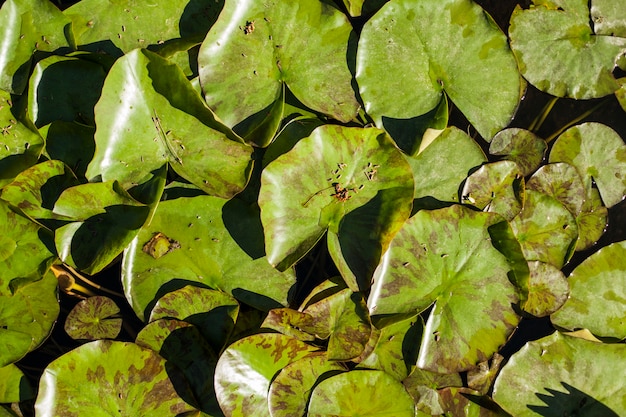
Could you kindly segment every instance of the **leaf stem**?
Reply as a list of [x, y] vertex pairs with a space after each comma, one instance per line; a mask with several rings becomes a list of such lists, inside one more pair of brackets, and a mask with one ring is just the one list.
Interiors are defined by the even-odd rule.
[[[60, 265], [52, 265], [51, 268], [52, 271], [59, 281], [59, 284], [62, 290], [73, 295], [73, 291], [77, 291], [81, 294], [88, 297], [97, 295], [96, 293], [87, 287], [88, 286], [98, 290], [120, 298], [125, 298], [123, 294], [108, 289], [90, 280], [70, 266], [65, 264]], [[81, 285], [80, 283], [88, 285]]]
[[576, 124], [583, 120], [606, 104], [609, 100], [603, 100], [592, 108], [583, 113], [566, 124], [560, 128], [551, 135], [545, 139], [546, 143], [549, 144], [559, 136], [566, 130]]
[[545, 121], [552, 110], [554, 106], [559, 99], [559, 97], [552, 97], [545, 105], [542, 110], [532, 122], [528, 128], [529, 131], [536, 133], [541, 127]]

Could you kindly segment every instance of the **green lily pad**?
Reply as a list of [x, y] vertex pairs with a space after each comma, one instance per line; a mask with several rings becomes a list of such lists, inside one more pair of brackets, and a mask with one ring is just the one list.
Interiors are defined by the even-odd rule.
[[315, 318], [308, 314], [304, 313], [288, 308], [278, 308], [269, 311], [261, 326], [263, 328], [275, 330], [283, 334], [305, 342], [311, 342], [315, 340], [315, 334], [325, 333], [329, 330], [323, 328], [317, 329]]
[[569, 294], [569, 286], [568, 281], [560, 270], [551, 264], [535, 261], [531, 261], [529, 264], [530, 275], [528, 287], [528, 298], [522, 306], [524, 311], [536, 317], [543, 317], [551, 314], [561, 308], [568, 298]]
[[0, 293], [0, 367], [3, 367], [20, 359], [25, 355], [39, 346], [48, 336], [58, 316], [60, 310], [57, 298], [57, 278], [49, 271], [40, 280], [23, 285], [16, 290], [14, 294]]
[[[478, 363], [486, 360], [503, 345], [520, 320], [512, 307], [519, 302], [518, 291], [511, 283], [508, 276], [521, 257], [520, 248], [514, 241], [508, 226], [499, 215], [491, 213], [476, 212], [459, 204], [447, 208], [430, 211], [422, 210], [409, 219], [393, 240], [376, 273], [368, 303], [372, 315], [420, 312], [433, 305], [425, 326], [417, 365], [421, 368], [440, 373], [456, 372], [468, 369]], [[506, 256], [492, 245], [492, 240], [502, 248], [508, 247], [511, 252]]]
[[626, 145], [622, 139], [614, 130], [607, 126], [599, 123], [590, 122], [572, 127], [563, 133], [555, 142], [550, 153], [550, 162], [564, 162], [574, 166], [583, 180], [586, 191], [592, 187], [592, 181], [596, 184], [605, 205], [610, 208], [623, 200], [626, 195]]
[[289, 364], [282, 369], [272, 381], [269, 389], [268, 398], [269, 409], [272, 417], [289, 417], [306, 415], [306, 408], [313, 388], [321, 381], [335, 374], [345, 371], [344, 367], [339, 363], [329, 361], [323, 352], [312, 354]]
[[[55, 230], [55, 242], [59, 256], [63, 262], [89, 274], [95, 274], [111, 263], [133, 239], [146, 221], [156, 206], [148, 206], [137, 201], [122, 188], [116, 180], [102, 183], [88, 183], [66, 189], [58, 199], [53, 210], [56, 214], [76, 220]], [[152, 181], [158, 183], [156, 193], [151, 199], [158, 201], [165, 181], [164, 169], [160, 171], [160, 177], [155, 177]]]
[[35, 394], [28, 381], [24, 373], [14, 364], [10, 364], [0, 368], [0, 403], [8, 403], [26, 401], [34, 398]]
[[[334, 125], [324, 125], [314, 130], [310, 137], [301, 140], [288, 152], [275, 159], [263, 170], [259, 200], [269, 263], [283, 271], [302, 258], [328, 230], [338, 235], [340, 250], [349, 268], [356, 276], [354, 280], [347, 280], [348, 285], [355, 291], [368, 286], [370, 275], [393, 235], [410, 213], [412, 197], [413, 181], [410, 167], [388, 136], [376, 128], [351, 128]], [[357, 224], [376, 224], [376, 229], [369, 227], [367, 236], [358, 235], [362, 240], [358, 242], [346, 235], [358, 232]], [[341, 228], [346, 223], [354, 225], [350, 230]]]
[[74, 339], [79, 340], [113, 339], [117, 337], [121, 329], [122, 323], [122, 319], [118, 315], [120, 311], [116, 303], [110, 298], [103, 296], [93, 296], [81, 301], [71, 310], [66, 319], [64, 327], [67, 334]]
[[484, 165], [468, 177], [461, 192], [462, 198], [464, 203], [468, 203], [486, 212], [493, 212], [499, 214], [508, 221], [512, 220], [521, 211], [523, 202], [524, 190], [524, 178], [516, 162], [504, 160], [487, 164]]
[[167, 163], [181, 176], [209, 194], [229, 198], [241, 191], [247, 182], [252, 165], [251, 155], [252, 148], [240, 142], [237, 137], [217, 120], [178, 67], [156, 54], [145, 50], [134, 50], [116, 61], [105, 80], [102, 95], [95, 108], [97, 130], [95, 134], [96, 152], [87, 170], [87, 178], [101, 177], [102, 181], [117, 180], [126, 188], [142, 183], [153, 172]]
[[460, 388], [453, 387], [443, 389], [438, 392], [443, 414], [457, 417], [508, 417], [489, 397], [481, 396], [479, 392], [468, 388]]
[[76, 44], [81, 46], [81, 49], [96, 52], [99, 48], [114, 56], [120, 56], [136, 48], [163, 48], [177, 42], [195, 40], [199, 42], [215, 20], [221, 6], [216, 2], [191, 2], [187, 0], [173, 0], [155, 7], [142, 1], [134, 0], [112, 3], [107, 0], [82, 0], [64, 11], [65, 15], [73, 21], [72, 29]]
[[87, 182], [85, 174], [88, 164], [93, 157], [95, 150], [95, 144], [94, 139], [95, 127], [89, 126], [79, 123], [57, 121], [43, 127], [40, 130], [41, 135], [45, 137], [46, 143], [45, 152], [50, 159], [63, 161], [73, 172], [77, 177], [81, 178], [82, 182]]
[[4, 91], [0, 90], [0, 186], [3, 186], [11, 182], [15, 176], [25, 169], [36, 164], [39, 157], [44, 147], [44, 140], [40, 135], [21, 122], [16, 119], [12, 112], [13, 103], [10, 94]]
[[371, 339], [373, 343], [372, 349], [359, 364], [357, 368], [365, 368], [381, 370], [401, 381], [408, 377], [417, 359], [419, 343], [422, 337], [423, 321], [414, 314], [410, 314], [376, 322], [377, 328], [373, 328]]
[[68, 122], [77, 121], [90, 125], [94, 125], [94, 106], [99, 98], [106, 74], [105, 68], [92, 61], [78, 57], [64, 57], [54, 55], [38, 62], [34, 69], [29, 82], [28, 107], [28, 112], [37, 128], [58, 120]]
[[586, 259], [570, 274], [568, 281], [571, 289], [569, 298], [563, 307], [551, 316], [552, 323], [560, 327], [572, 330], [582, 328], [588, 329], [596, 336], [622, 339], [626, 338], [626, 241], [614, 243], [603, 248]]
[[[294, 271], [280, 272], [271, 267], [263, 255], [263, 240], [262, 229], [248, 226], [245, 234], [234, 232], [234, 222], [250, 225], [250, 216], [254, 216], [243, 203], [235, 199], [230, 202], [216, 197], [199, 196], [161, 202], [150, 224], [142, 229], [124, 253], [122, 278], [126, 296], [138, 317], [142, 319], [147, 316], [153, 305], [164, 293], [180, 288], [191, 282], [229, 293], [239, 300], [263, 310], [279, 307], [287, 303], [287, 294], [295, 282]], [[176, 241], [179, 247], [156, 259], [144, 251], [145, 247], [158, 232]]]
[[551, 163], [543, 166], [534, 173], [527, 184], [527, 189], [543, 193], [552, 196], [560, 202], [575, 216], [579, 214], [586, 199], [586, 191], [581, 178], [576, 169], [571, 165], [567, 163]]
[[[432, 372], [415, 367], [409, 376], [402, 381], [403, 384], [413, 399], [418, 412], [424, 413], [428, 416], [441, 414], [445, 411], [441, 407], [438, 389], [449, 387], [462, 387], [463, 385], [460, 374], [456, 373], [444, 374], [440, 374]], [[419, 413], [417, 417], [423, 417]]]
[[[626, 371], [626, 347], [622, 344], [603, 344], [556, 333], [536, 341], [529, 342], [518, 352], [512, 356], [499, 375], [494, 386], [493, 398], [503, 409], [512, 415], [522, 417], [575, 415], [617, 417], [626, 409], [626, 396], [622, 395], [626, 387], [626, 381], [622, 378], [610, 376], [624, 375]], [[540, 375], [540, 378], [529, 378], [528, 375]]]
[[14, 94], [21, 94], [27, 85], [31, 62], [34, 52], [39, 51], [51, 52], [64, 47], [69, 47], [64, 31], [65, 27], [71, 22], [64, 16], [54, 4], [46, 0], [6, 0], [0, 10], [0, 25], [3, 29], [3, 35], [0, 39], [0, 51], [2, 51], [2, 59], [0, 63], [0, 89]]
[[[392, 0], [386, 4], [364, 25], [357, 52], [356, 77], [366, 110], [380, 128], [384, 125], [383, 118], [408, 119], [425, 114], [437, 107], [444, 92], [466, 117], [483, 137], [490, 141], [494, 134], [509, 124], [520, 100], [521, 82], [514, 57], [508, 45], [506, 37], [477, 4], [468, 0], [435, 0], [415, 2], [408, 0]], [[406, 86], [418, 86], [411, 89]]]
[[193, 394], [190, 398], [184, 397], [185, 401], [197, 407], [207, 416], [222, 416], [215, 394], [214, 385], [214, 374], [217, 361], [217, 356], [211, 347], [201, 334], [197, 327], [186, 322], [173, 319], [158, 319], [145, 326], [137, 335], [136, 342], [139, 346], [151, 349], [167, 360], [169, 364], [173, 364], [183, 373]]
[[578, 230], [575, 218], [563, 204], [550, 195], [527, 189], [524, 207], [520, 214], [511, 221], [511, 226], [522, 248], [525, 258], [530, 261], [539, 261], [551, 264], [560, 269], [570, 259], [578, 237]]
[[469, 370], [467, 374], [468, 386], [471, 389], [476, 391], [482, 395], [486, 395], [489, 391], [503, 363], [504, 357], [496, 352], [490, 360], [479, 363], [476, 368]]
[[316, 351], [317, 349], [293, 338], [275, 333], [251, 335], [239, 340], [228, 347], [219, 358], [215, 374], [215, 389], [219, 403], [226, 417], [240, 417], [256, 415], [265, 416], [269, 414], [268, 395], [270, 384], [275, 375], [289, 364], [305, 357]]
[[128, 415], [155, 416], [174, 415], [195, 409], [180, 398], [169, 376], [171, 370], [166, 370], [166, 361], [153, 351], [140, 347], [134, 343], [104, 340], [100, 340], [85, 344], [56, 359], [47, 366], [41, 378], [35, 409], [38, 416], [49, 417], [63, 415], [77, 415], [87, 413], [92, 416]]
[[586, 99], [600, 97], [613, 93], [620, 87], [612, 73], [617, 57], [626, 51], [626, 37], [613, 36], [609, 33], [603, 33], [598, 28], [590, 26], [589, 2], [593, 5], [596, 1], [578, 0], [560, 0], [544, 1], [534, 0], [531, 8], [524, 10], [519, 7], [515, 9], [510, 21], [509, 32], [511, 46], [519, 62], [521, 73], [528, 81], [540, 90], [559, 97], [569, 97], [577, 99]]
[[53, 213], [54, 204], [64, 190], [73, 186], [78, 185], [78, 181], [72, 172], [67, 168], [63, 162], [56, 160], [48, 160], [23, 171], [8, 185], [3, 188], [1, 198], [31, 218], [36, 219], [67, 219], [66, 217]]
[[547, 146], [545, 141], [529, 131], [521, 128], [510, 128], [498, 132], [492, 139], [489, 149], [490, 155], [503, 156], [507, 159], [517, 163], [523, 176], [528, 176], [540, 166], [544, 156]]
[[450, 127], [442, 132], [437, 138], [415, 157], [407, 158], [413, 171], [415, 185], [414, 198], [425, 200], [435, 199], [444, 202], [459, 202], [459, 187], [463, 180], [469, 175], [470, 171], [488, 160], [479, 145], [461, 130], [455, 127]]
[[618, 81], [620, 87], [615, 93], [619, 103], [626, 113], [626, 77], [618, 79]]
[[411, 397], [400, 383], [391, 376], [381, 371], [373, 370], [356, 370], [335, 375], [319, 383], [312, 392], [307, 415], [311, 417], [336, 416], [365, 416], [369, 417], [380, 416], [411, 417], [415, 416], [415, 406]]
[[353, 35], [352, 28], [346, 16], [331, 5], [318, 0], [303, 0], [296, 3], [289, 0], [280, 0], [269, 3], [258, 0], [243, 2], [227, 0], [217, 21], [207, 35], [201, 47], [198, 59], [200, 79], [206, 100], [226, 124], [232, 127], [266, 109], [279, 99], [285, 83], [302, 104], [345, 123], [355, 117], [359, 106], [351, 85], [352, 76], [346, 59], [349, 41]]
[[626, 37], [626, 12], [622, 6], [624, 5], [618, 0], [592, 0], [590, 11], [595, 33], [602, 35], [614, 35], [622, 37]]
[[219, 352], [224, 346], [233, 329], [239, 313], [239, 304], [231, 295], [218, 291], [189, 285], [180, 289], [169, 292], [159, 299], [152, 310], [149, 321], [165, 318], [172, 318], [185, 321], [194, 325], [209, 343], [215, 352]]
[[576, 247], [577, 251], [588, 249], [592, 247], [602, 236], [607, 228], [609, 216], [607, 207], [603, 205], [597, 188], [592, 188], [589, 192], [581, 211], [578, 215], [576, 219], [579, 231], [579, 235]]

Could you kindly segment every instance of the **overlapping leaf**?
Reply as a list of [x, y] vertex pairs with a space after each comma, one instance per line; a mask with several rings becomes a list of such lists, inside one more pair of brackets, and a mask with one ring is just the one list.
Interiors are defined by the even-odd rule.
[[[235, 199], [230, 202], [216, 197], [200, 196], [162, 202], [149, 225], [141, 230], [124, 254], [122, 279], [128, 300], [139, 317], [144, 319], [158, 298], [165, 292], [181, 288], [189, 281], [230, 293], [241, 301], [265, 310], [286, 304], [289, 291], [295, 281], [293, 271], [279, 272], [272, 268], [264, 257], [262, 232], [254, 217], [257, 213], [251, 212], [246, 205]], [[157, 256], [149, 249], [157, 236], [168, 241], [167, 247]]]
[[[514, 242], [508, 226], [501, 228], [503, 219], [496, 214], [476, 212], [463, 206], [455, 205], [448, 208], [430, 211], [420, 211], [408, 220], [392, 242], [377, 271], [368, 304], [372, 315], [419, 312], [433, 305], [425, 326], [417, 364], [421, 368], [443, 373], [461, 371], [485, 360], [503, 344], [519, 321], [512, 307], [519, 301], [518, 292], [507, 276], [516, 262], [521, 258], [519, 246]], [[507, 248], [507, 257], [492, 245], [492, 240], [501, 248]], [[513, 267], [522, 270], [522, 266]]]
[[87, 171], [88, 178], [100, 177], [104, 181], [116, 179], [126, 188], [143, 182], [154, 171], [168, 163], [180, 175], [207, 193], [227, 198], [241, 191], [247, 182], [252, 163], [251, 158], [252, 148], [238, 141], [234, 134], [219, 122], [176, 65], [149, 51], [137, 49], [116, 61], [105, 81], [101, 97], [95, 108], [97, 130], [95, 134], [96, 152]]
[[461, 111], [485, 139], [490, 140], [494, 134], [506, 126], [511, 119], [520, 99], [521, 83], [514, 57], [508, 46], [506, 37], [477, 4], [467, 0], [435, 0], [415, 2], [407, 0], [392, 0], [384, 5], [364, 26], [357, 53], [357, 72], [356, 76], [367, 113], [373, 117], [379, 127], [384, 127], [384, 118], [407, 119], [422, 115], [434, 109], [439, 103], [444, 92]]
[[[626, 407], [626, 398], [623, 394], [626, 383], [623, 378], [610, 377], [626, 373], [626, 347], [622, 344], [604, 344], [564, 335], [557, 332], [547, 337], [527, 343], [520, 351], [515, 354], [503, 368], [495, 383], [493, 397], [502, 408], [512, 415], [523, 417], [554, 415], [580, 415], [618, 417]], [[542, 376], [539, 378], [528, 378], [532, 374]]]
[[352, 35], [352, 28], [345, 15], [325, 2], [317, 0], [304, 0], [300, 1], [280, 0], [269, 3], [259, 0], [232, 1], [228, 0], [216, 23], [210, 30], [201, 47], [199, 58], [199, 74], [206, 100], [227, 125], [232, 127], [266, 109], [280, 98], [284, 83], [298, 99], [308, 107], [344, 122], [351, 121], [356, 115], [358, 105], [351, 84], [352, 76], [348, 67], [349, 41]]
[[[614, 1], [615, 6], [610, 5], [611, 1], [563, 0], [540, 1], [535, 0], [532, 7], [525, 10], [517, 6], [511, 18], [509, 30], [512, 48], [519, 62], [521, 73], [528, 81], [540, 90], [556, 96], [583, 99], [599, 97], [614, 93], [620, 86], [612, 74], [618, 56], [626, 52], [626, 35], [624, 31], [615, 33], [611, 28], [611, 23], [624, 18], [623, 8]], [[607, 24], [590, 26], [590, 22], [606, 20]], [[608, 9], [599, 10], [595, 3], [609, 5]], [[590, 16], [589, 3], [596, 12]]]
[[492, 155], [502, 156], [517, 163], [524, 176], [529, 175], [537, 169], [540, 165], [547, 147], [546, 142], [528, 130], [517, 128], [510, 128], [498, 132], [492, 139], [488, 152]]
[[28, 400], [34, 398], [35, 395], [24, 373], [15, 364], [11, 364], [0, 368], [0, 403], [10, 403]]
[[339, 249], [349, 270], [343, 275], [353, 292], [369, 286], [369, 277], [390, 239], [410, 213], [412, 197], [413, 182], [410, 168], [389, 137], [376, 128], [349, 128], [333, 125], [326, 125], [314, 130], [310, 137], [299, 141], [292, 150], [276, 159], [263, 170], [259, 201], [269, 262], [282, 270], [299, 260], [329, 230], [337, 236], [336, 253]]
[[100, 340], [85, 344], [58, 358], [48, 365], [42, 376], [35, 408], [37, 415], [47, 417], [88, 413], [93, 416], [117, 415], [129, 415], [154, 416], [173, 415], [195, 410], [184, 402], [175, 389], [169, 376], [171, 370], [166, 371], [165, 360], [151, 350], [142, 348], [135, 344], [127, 342]]

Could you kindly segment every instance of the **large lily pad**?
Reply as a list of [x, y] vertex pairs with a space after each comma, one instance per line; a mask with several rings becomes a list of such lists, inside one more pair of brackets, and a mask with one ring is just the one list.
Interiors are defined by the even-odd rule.
[[220, 406], [227, 417], [242, 417], [255, 415], [264, 416], [269, 415], [268, 394], [271, 381], [278, 372], [290, 363], [294, 362], [316, 351], [315, 348], [293, 338], [279, 334], [259, 334], [247, 337], [234, 343], [227, 348], [219, 359], [215, 374], [215, 389]]
[[60, 310], [57, 298], [57, 278], [49, 271], [42, 279], [22, 286], [13, 294], [0, 294], [0, 368], [20, 359], [26, 354], [39, 346], [48, 336], [58, 316]]
[[165, 360], [152, 350], [141, 348], [135, 343], [101, 340], [82, 345], [58, 358], [48, 365], [41, 378], [35, 409], [38, 416], [49, 417], [64, 415], [82, 415], [86, 413], [92, 416], [128, 415], [155, 416], [173, 415], [194, 410], [191, 406], [185, 403], [176, 392], [165, 366]]
[[[514, 354], [502, 370], [494, 385], [493, 398], [507, 412], [517, 417], [575, 415], [617, 417], [626, 409], [626, 398], [623, 394], [626, 389], [626, 381], [616, 376], [626, 374], [626, 346], [622, 344], [604, 344], [564, 335], [557, 332], [547, 337], [528, 343], [518, 352]], [[528, 377], [535, 374], [535, 378]]]
[[176, 65], [147, 50], [134, 50], [118, 60], [111, 69], [105, 81], [101, 97], [95, 108], [97, 130], [95, 134], [96, 152], [87, 170], [87, 178], [101, 177], [102, 181], [117, 180], [126, 188], [141, 183], [155, 171], [167, 163], [180, 175], [207, 193], [228, 198], [241, 191], [247, 182], [252, 164], [251, 156], [252, 148], [238, 141], [234, 134], [220, 123]]
[[603, 33], [602, 27], [591, 27], [589, 4], [593, 5], [597, 1], [577, 0], [534, 0], [532, 7], [526, 10], [517, 7], [511, 17], [509, 31], [511, 46], [519, 62], [522, 75], [532, 84], [540, 90], [556, 96], [583, 99], [600, 97], [613, 93], [620, 87], [612, 73], [619, 55], [626, 51], [626, 38], [624, 34]]
[[[333, 125], [325, 125], [314, 130], [310, 137], [301, 140], [288, 152], [280, 156], [266, 167], [262, 174], [259, 202], [269, 263], [281, 270], [288, 268], [306, 254], [324, 234], [327, 229], [336, 234], [344, 260], [356, 276], [354, 280], [349, 280], [348, 285], [355, 291], [368, 286], [370, 275], [393, 235], [410, 214], [412, 197], [413, 181], [410, 167], [388, 136], [378, 129], [349, 128]], [[361, 230], [357, 240], [348, 236], [350, 232], [356, 233]], [[341, 226], [349, 223], [354, 226], [344, 231]], [[365, 235], [360, 228], [365, 224], [369, 225]]]
[[[154, 303], [166, 292], [183, 287], [189, 281], [230, 293], [239, 300], [265, 310], [286, 304], [289, 290], [295, 282], [293, 271], [280, 272], [271, 267], [263, 255], [262, 231], [258, 228], [248, 227], [246, 235], [232, 233], [233, 221], [248, 225], [250, 214], [246, 206], [235, 199], [229, 203], [217, 197], [199, 196], [161, 202], [150, 224], [142, 229], [124, 253], [122, 278], [127, 298], [138, 316], [142, 319], [147, 316]], [[246, 237], [240, 245], [232, 236]], [[159, 241], [163, 249], [156, 252], [152, 250]]]
[[216, 23], [209, 32], [202, 45], [199, 56], [199, 74], [206, 100], [227, 125], [232, 127], [269, 107], [280, 98], [284, 83], [300, 101], [310, 108], [344, 122], [354, 119], [359, 106], [351, 85], [352, 77], [346, 59], [352, 28], [346, 16], [334, 7], [320, 0], [279, 0], [268, 3], [261, 0], [249, 0], [241, 1], [227, 0]]
[[[372, 315], [419, 312], [433, 305], [425, 326], [417, 366], [434, 372], [447, 373], [465, 370], [478, 363], [486, 360], [503, 345], [520, 320], [512, 308], [519, 301], [517, 288], [508, 280], [512, 265], [521, 258], [519, 245], [514, 242], [508, 226], [502, 228], [503, 219], [496, 214], [477, 212], [463, 206], [455, 205], [448, 208], [430, 211], [420, 211], [408, 220], [393, 240], [376, 273], [368, 303]], [[507, 257], [492, 245], [492, 240], [514, 252]]]
[[122, 317], [115, 317], [120, 311], [116, 303], [110, 298], [103, 296], [94, 296], [81, 301], [71, 310], [66, 319], [64, 327], [67, 334], [74, 339], [81, 340], [114, 339], [119, 334], [122, 324]]
[[605, 205], [610, 208], [623, 200], [626, 195], [626, 145], [622, 139], [614, 130], [607, 126], [599, 123], [590, 122], [575, 126], [567, 130], [556, 140], [550, 153], [550, 162], [564, 162], [574, 166], [583, 180], [586, 191], [592, 188], [592, 181], [596, 184]]
[[0, 26], [2, 30], [2, 36], [0, 36], [0, 49], [2, 57], [0, 61], [0, 89], [15, 94], [21, 94], [26, 86], [33, 54], [37, 51], [43, 51], [50, 52], [62, 47], [69, 47], [64, 31], [65, 27], [71, 21], [63, 15], [54, 4], [46, 0], [6, 0], [0, 10]]
[[416, 2], [408, 0], [392, 0], [384, 5], [364, 26], [357, 53], [357, 72], [356, 76], [367, 113], [372, 116], [378, 127], [384, 126], [384, 118], [408, 119], [425, 114], [437, 107], [444, 92], [461, 111], [484, 138], [488, 140], [509, 123], [520, 99], [521, 83], [514, 57], [508, 45], [506, 37], [477, 4], [469, 0], [433, 0]]
[[35, 164], [44, 147], [44, 141], [41, 136], [26, 125], [16, 119], [12, 112], [13, 103], [10, 94], [0, 90], [0, 186], [6, 185], [23, 170]]
[[622, 241], [603, 248], [585, 260], [570, 274], [568, 281], [571, 288], [570, 296], [564, 306], [551, 316], [552, 323], [560, 327], [572, 330], [582, 328], [588, 329], [596, 336], [626, 339], [626, 241]]
[[308, 412], [308, 416], [312, 417], [335, 416], [358, 416], [371, 417], [380, 416], [411, 417], [415, 416], [415, 406], [411, 397], [400, 382], [384, 372], [375, 370], [358, 370], [339, 374], [324, 380], [315, 387], [311, 395]]

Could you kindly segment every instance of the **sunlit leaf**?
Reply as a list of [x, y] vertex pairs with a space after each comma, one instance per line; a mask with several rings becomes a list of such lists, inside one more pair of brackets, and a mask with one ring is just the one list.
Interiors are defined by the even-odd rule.
[[439, 391], [439, 400], [442, 406], [443, 415], [449, 415], [457, 417], [508, 417], [508, 415], [499, 408], [489, 397], [481, 396], [479, 392], [468, 388], [446, 388]]
[[369, 417], [380, 416], [413, 417], [415, 413], [415, 406], [411, 398], [402, 385], [391, 376], [381, 371], [371, 370], [357, 370], [333, 376], [319, 383], [312, 392], [307, 415], [311, 417], [336, 416], [365, 416]]
[[622, 139], [614, 130], [607, 126], [599, 123], [590, 122], [572, 127], [563, 133], [555, 142], [550, 153], [550, 162], [564, 162], [574, 166], [583, 180], [586, 191], [592, 187], [592, 183], [596, 184], [605, 205], [610, 208], [624, 199], [626, 195], [626, 145]]
[[443, 410], [440, 404], [438, 390], [447, 387], [462, 387], [463, 383], [459, 373], [440, 374], [421, 369], [416, 367], [407, 378], [402, 381], [405, 388], [409, 393], [415, 402], [417, 410], [428, 415], [435, 415], [442, 414]]
[[85, 344], [59, 357], [47, 366], [41, 378], [35, 409], [38, 416], [47, 417], [55, 417], [61, 415], [75, 415], [87, 413], [92, 416], [128, 415], [155, 416], [173, 415], [194, 409], [180, 398], [169, 377], [171, 370], [166, 371], [165, 360], [156, 353], [132, 343], [104, 340], [100, 340]]
[[417, 364], [420, 368], [442, 373], [461, 371], [489, 358], [507, 339], [519, 321], [513, 307], [518, 301], [518, 292], [507, 277], [520, 254], [504, 256], [491, 242], [508, 241], [497, 245], [519, 252], [519, 246], [511, 241], [511, 233], [498, 229], [504, 220], [496, 214], [477, 212], [463, 206], [454, 205], [448, 208], [430, 211], [421, 210], [408, 220], [392, 242], [376, 273], [368, 303], [372, 315], [419, 312], [433, 305], [426, 323]]
[[[355, 291], [368, 286], [371, 274], [390, 239], [410, 213], [413, 183], [410, 167], [388, 136], [376, 128], [350, 128], [334, 125], [326, 125], [316, 129], [309, 137], [301, 140], [289, 151], [272, 162], [263, 170], [259, 201], [269, 262], [282, 271], [303, 257], [328, 230], [336, 234], [343, 258], [353, 276], [343, 275], [349, 286]], [[359, 227], [368, 224], [367, 236]]]
[[[502, 370], [495, 383], [493, 394], [494, 400], [507, 412], [517, 417], [572, 415], [618, 417], [626, 407], [626, 396], [622, 395], [626, 387], [626, 381], [622, 378], [612, 376], [624, 375], [626, 371], [626, 346], [622, 344], [605, 344], [587, 341], [580, 338], [566, 336], [557, 332], [551, 335], [536, 341], [529, 342], [518, 352], [514, 354]], [[537, 378], [528, 378], [535, 374]]]
[[589, 4], [593, 5], [597, 1], [577, 0], [535, 0], [529, 9], [516, 8], [510, 20], [509, 33], [511, 40], [511, 46], [518, 60], [522, 75], [532, 84], [540, 90], [556, 96], [583, 99], [600, 97], [613, 93], [620, 87], [612, 74], [617, 57], [626, 51], [626, 34], [603, 32], [603, 27], [591, 26]]
[[274, 333], [249, 336], [230, 345], [219, 358], [215, 374], [215, 389], [219, 403], [226, 417], [265, 416], [269, 415], [268, 394], [270, 384], [275, 375], [289, 364], [298, 360], [316, 351], [317, 349], [293, 338]]
[[106, 78], [101, 97], [95, 108], [96, 131], [95, 135], [96, 153], [87, 170], [87, 177], [91, 179], [100, 176], [102, 181], [117, 180], [126, 188], [141, 183], [155, 171], [167, 163], [180, 175], [207, 193], [228, 198], [241, 191], [247, 182], [252, 163], [251, 158], [252, 148], [238, 141], [234, 134], [219, 122], [176, 65], [147, 50], [135, 50], [118, 59]]
[[352, 78], [346, 58], [352, 33], [352, 28], [346, 16], [328, 3], [317, 0], [280, 0], [269, 3], [258, 0], [233, 1], [227, 0], [221, 14], [203, 42], [198, 60], [200, 79], [207, 102], [227, 125], [232, 127], [268, 108], [280, 98], [284, 83], [304, 105], [344, 122], [350, 121], [356, 116], [358, 105], [351, 84]]
[[558, 310], [567, 301], [569, 294], [569, 286], [568, 281], [560, 270], [556, 267], [550, 264], [532, 260], [529, 264], [530, 275], [528, 289], [528, 298], [522, 306], [524, 311], [536, 317], [543, 317], [551, 314]]
[[586, 191], [581, 178], [576, 169], [571, 165], [567, 163], [551, 163], [543, 166], [537, 170], [529, 180], [527, 184], [527, 189], [543, 193], [552, 196], [560, 202], [575, 216], [579, 214], [586, 199]]
[[524, 176], [529, 175], [537, 169], [540, 165], [547, 147], [546, 142], [528, 130], [517, 128], [509, 128], [499, 132], [493, 137], [489, 149], [490, 155], [503, 156], [509, 160], [516, 162]]
[[592, 188], [582, 208], [576, 219], [579, 231], [579, 235], [576, 247], [577, 251], [588, 249], [594, 245], [603, 236], [608, 224], [609, 216], [607, 207], [603, 205], [597, 188]]
[[67, 334], [74, 339], [81, 340], [114, 339], [119, 334], [122, 324], [122, 317], [116, 317], [120, 311], [116, 303], [110, 298], [103, 296], [94, 296], [81, 301], [71, 310], [66, 319], [64, 327]]
[[[280, 273], [271, 267], [264, 256], [262, 229], [258, 223], [258, 213], [251, 212], [245, 205], [236, 199], [230, 201], [208, 196], [189, 197], [161, 202], [149, 226], [141, 229], [124, 254], [122, 278], [127, 298], [137, 315], [142, 319], [148, 315], [152, 306], [163, 293], [184, 287], [191, 282], [229, 293], [239, 300], [263, 310], [279, 307], [287, 303], [287, 295], [295, 280], [294, 273], [290, 270]], [[158, 232], [177, 242], [179, 247], [156, 259], [144, 251], [144, 247]]]
[[239, 305], [233, 297], [225, 293], [201, 287], [188, 285], [180, 289], [169, 292], [159, 299], [152, 310], [149, 322], [162, 318], [172, 318], [185, 321], [194, 325], [210, 344], [217, 353], [222, 349], [232, 331], [239, 312]]
[[29, 383], [27, 378], [23, 372], [15, 364], [11, 364], [0, 368], [0, 403], [9, 403], [29, 400], [35, 397], [35, 394]]
[[583, 328], [587, 329], [597, 336], [622, 339], [626, 338], [626, 241], [614, 243], [603, 248], [586, 259], [570, 274], [568, 281], [571, 289], [569, 298], [563, 307], [551, 316], [552, 323], [560, 327], [572, 330]]
[[444, 92], [486, 140], [490, 140], [493, 135], [509, 123], [520, 99], [521, 83], [514, 57], [509, 48], [506, 37], [477, 4], [467, 0], [432, 0], [428, 1], [392, 0], [384, 5], [364, 26], [357, 53], [357, 71], [356, 76], [367, 113], [372, 116], [378, 126], [383, 128], [385, 118], [408, 119], [425, 114], [437, 107]]

